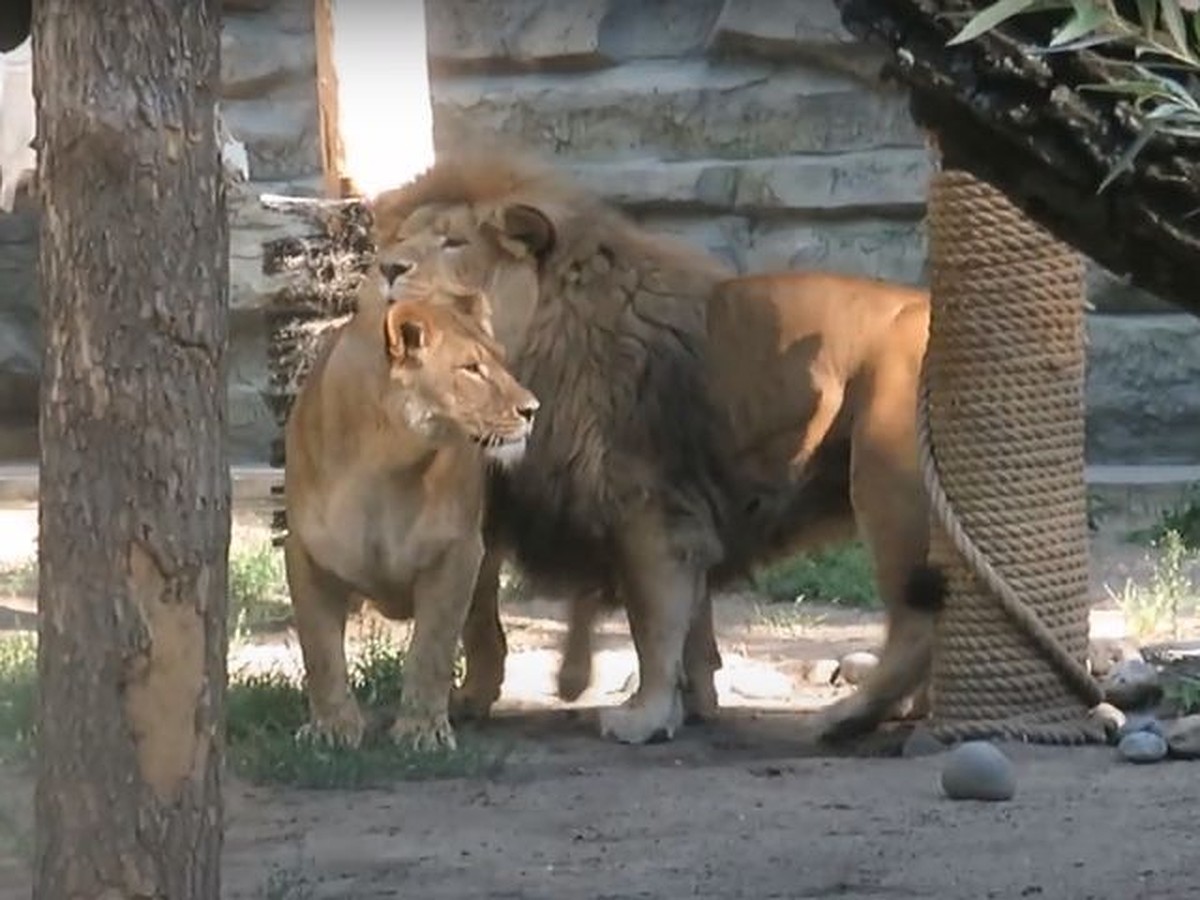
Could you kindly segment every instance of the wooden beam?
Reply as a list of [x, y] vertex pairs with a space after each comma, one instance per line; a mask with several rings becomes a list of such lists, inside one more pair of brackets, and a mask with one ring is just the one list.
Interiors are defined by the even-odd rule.
[[326, 195], [332, 198], [374, 194], [406, 182], [433, 162], [432, 113], [429, 92], [424, 1], [420, 0], [393, 0], [389, 3], [365, 3], [360, 0], [314, 0], [321, 140]]

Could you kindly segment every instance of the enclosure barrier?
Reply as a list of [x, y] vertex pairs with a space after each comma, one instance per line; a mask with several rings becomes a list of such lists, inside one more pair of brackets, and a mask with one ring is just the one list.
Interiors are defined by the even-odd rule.
[[963, 171], [949, 170], [933, 174], [928, 200], [932, 311], [929, 341], [918, 404], [918, 432], [922, 471], [932, 506], [931, 562], [945, 571], [948, 589], [947, 605], [939, 620], [933, 669], [931, 731], [944, 740], [993, 737], [1062, 744], [1104, 741], [1103, 729], [1087, 716], [1103, 694], [1086, 668], [1088, 629], [1086, 498], [1083, 461], [1084, 291], [1082, 262], [1077, 253], [1024, 216], [1001, 192]]

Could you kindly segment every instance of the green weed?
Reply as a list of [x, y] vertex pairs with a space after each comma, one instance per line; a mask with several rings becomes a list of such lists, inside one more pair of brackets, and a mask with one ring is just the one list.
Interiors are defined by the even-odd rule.
[[1174, 532], [1184, 548], [1188, 550], [1200, 550], [1200, 483], [1194, 483], [1187, 488], [1178, 503], [1161, 513], [1158, 520], [1151, 526], [1131, 532], [1129, 536], [1132, 542], [1154, 546], [1162, 543], [1169, 533]]
[[762, 569], [753, 576], [753, 588], [774, 600], [793, 602], [797, 600], [824, 602], [866, 608], [877, 608], [880, 604], [874, 578], [873, 563], [861, 542], [853, 541], [817, 553], [801, 554]]
[[1195, 610], [1198, 600], [1185, 567], [1190, 555], [1178, 532], [1169, 529], [1154, 545], [1160, 552], [1154, 564], [1148, 586], [1140, 586], [1129, 579], [1119, 594], [1108, 589], [1109, 594], [1120, 606], [1132, 633], [1140, 638], [1167, 632], [1173, 637], [1179, 637], [1179, 618]]

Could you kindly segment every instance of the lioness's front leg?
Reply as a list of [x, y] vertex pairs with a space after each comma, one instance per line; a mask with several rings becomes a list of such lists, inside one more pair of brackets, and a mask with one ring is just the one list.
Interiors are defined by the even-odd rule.
[[567, 703], [578, 699], [591, 684], [593, 672], [593, 641], [596, 624], [605, 605], [605, 597], [601, 590], [588, 589], [568, 598], [568, 619], [558, 678], [558, 696]]
[[405, 682], [399, 711], [390, 733], [395, 742], [408, 744], [419, 750], [456, 747], [456, 739], [448, 717], [449, 696], [453, 685], [453, 670], [458, 640], [463, 628], [484, 553], [482, 539], [475, 538], [448, 549], [436, 564], [419, 574], [414, 584], [414, 626], [405, 668]]
[[365, 725], [363, 715], [349, 687], [344, 640], [351, 591], [337, 580], [318, 568], [293, 532], [286, 538], [284, 546], [285, 571], [305, 667], [305, 684], [311, 719], [298, 733], [297, 737], [356, 747], [361, 743]]
[[623, 531], [621, 542], [621, 567], [627, 614], [639, 664], [639, 685], [636, 693], [620, 706], [600, 712], [601, 733], [625, 743], [643, 743], [658, 738], [670, 740], [683, 722], [682, 692], [684, 644], [693, 620], [693, 612], [706, 588], [705, 564], [701, 560], [672, 546], [659, 517], [642, 516]]
[[500, 696], [505, 670], [507, 644], [499, 612], [499, 579], [504, 556], [500, 549], [489, 545], [484, 551], [462, 635], [466, 668], [464, 683], [453, 691], [452, 709], [455, 716], [465, 719], [482, 719], [488, 716], [492, 706]]

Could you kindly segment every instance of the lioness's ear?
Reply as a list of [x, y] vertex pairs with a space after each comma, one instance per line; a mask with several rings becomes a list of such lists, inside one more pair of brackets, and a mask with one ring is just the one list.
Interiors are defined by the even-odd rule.
[[384, 329], [387, 354], [392, 359], [399, 361], [419, 358], [421, 354], [429, 345], [431, 336], [429, 323], [411, 310], [396, 304], [389, 309], [384, 321]]
[[508, 251], [516, 256], [531, 256], [537, 258], [543, 256], [552, 250], [556, 239], [555, 229], [550, 219], [540, 210], [527, 204], [511, 204], [498, 210], [496, 220], [498, 240]]

